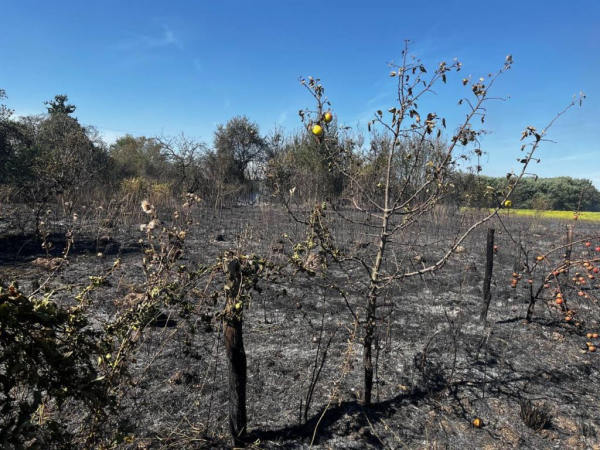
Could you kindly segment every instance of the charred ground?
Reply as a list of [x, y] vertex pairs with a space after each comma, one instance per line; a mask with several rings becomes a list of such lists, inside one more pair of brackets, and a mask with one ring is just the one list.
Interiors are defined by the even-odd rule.
[[[289, 271], [261, 282], [262, 294], [254, 296], [244, 315], [244, 337], [248, 363], [248, 412], [250, 441], [255, 448], [348, 448], [595, 448], [600, 446], [599, 354], [587, 352], [587, 332], [600, 330], [598, 304], [569, 293], [577, 320], [567, 324], [550, 294], [537, 304], [532, 323], [523, 322], [529, 299], [525, 281], [511, 289], [512, 272], [519, 269], [519, 252], [507, 233], [517, 236], [533, 254], [565, 244], [565, 222], [510, 218], [503, 223], [489, 223], [497, 232], [491, 304], [486, 325], [479, 322], [485, 259], [485, 226], [472, 235], [441, 271], [404, 281], [386, 293], [376, 340], [376, 390], [374, 404], [366, 408], [359, 403], [362, 385], [360, 330], [346, 303], [326, 278]], [[145, 335], [131, 365], [131, 379], [115, 422], [121, 422], [131, 438], [121, 448], [227, 448], [227, 377], [219, 313], [224, 307], [220, 298], [196, 315], [183, 317], [168, 308]], [[4, 282], [18, 280], [23, 291], [54, 291], [53, 299], [64, 306], [74, 303], [72, 292], [87, 283], [88, 276], [106, 272], [119, 257], [122, 265], [108, 283], [93, 292], [92, 325], [99, 328], [144, 289], [141, 234], [134, 218], [130, 227], [91, 223], [77, 232], [68, 262], [54, 267], [51, 259], [60, 256], [64, 238], [58, 223], [47, 239], [54, 244], [47, 255], [36, 236], [17, 234], [6, 219], [2, 229], [0, 277]], [[198, 209], [187, 239], [181, 265], [210, 264], [226, 250], [259, 254], [276, 264], [284, 264], [293, 252], [284, 234], [301, 241], [306, 230], [277, 207], [235, 207], [215, 216], [212, 209]], [[416, 232], [428, 235], [427, 244], [393, 253], [413, 267], [435, 258], [461, 227], [456, 214], [426, 220]], [[332, 215], [331, 229], [341, 248], [369, 249], [370, 236]], [[527, 409], [546, 412], [548, 420], [538, 431], [527, 426], [522, 417]], [[74, 430], [86, 417], [67, 407], [56, 414]], [[574, 240], [598, 233], [593, 223], [578, 222]], [[320, 371], [305, 419], [304, 409], [316, 366]], [[341, 284], [348, 275], [333, 263], [327, 272]], [[575, 243], [573, 254], [590, 253], [581, 243]], [[360, 306], [361, 298], [349, 295], [350, 307]], [[475, 418], [481, 418], [481, 427], [472, 425]], [[587, 288], [592, 292], [598, 288], [593, 282]]]

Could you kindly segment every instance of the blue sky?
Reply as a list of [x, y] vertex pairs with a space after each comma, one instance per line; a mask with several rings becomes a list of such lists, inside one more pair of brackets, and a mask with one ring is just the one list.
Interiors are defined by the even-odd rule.
[[576, 108], [560, 119], [548, 137], [557, 143], [544, 145], [538, 155], [543, 161], [533, 169], [539, 176], [569, 176], [592, 179], [600, 189], [600, 141], [594, 136], [600, 125], [600, 2], [595, 0], [565, 1], [396, 1], [346, 1], [309, 2], [256, 0], [222, 1], [105, 1], [101, 2], [2, 0], [0, 23], [0, 85], [8, 94], [7, 104], [20, 115], [44, 112], [43, 101], [64, 92], [78, 108], [75, 114], [82, 123], [96, 125], [108, 141], [127, 132], [137, 135], [175, 134], [183, 132], [211, 143], [215, 126], [243, 113], [259, 124], [264, 134], [279, 124], [290, 130], [300, 126], [297, 111], [313, 104], [297, 80], [299, 76], [320, 76], [340, 122], [350, 125], [365, 124], [375, 110], [392, 106], [394, 86], [386, 63], [399, 59], [405, 38], [415, 41], [410, 51], [432, 68], [442, 61], [457, 58], [463, 63], [463, 71], [450, 77], [427, 104], [455, 126], [464, 113], [455, 103], [466, 93], [459, 80], [467, 74], [477, 78], [498, 70], [509, 52], [514, 57], [514, 68], [497, 81], [494, 94], [511, 99], [488, 104], [487, 129], [491, 131], [481, 147], [490, 154], [484, 160], [484, 173], [498, 176], [518, 167], [520, 133], [528, 124], [541, 128], [581, 90], [588, 96], [582, 108]]

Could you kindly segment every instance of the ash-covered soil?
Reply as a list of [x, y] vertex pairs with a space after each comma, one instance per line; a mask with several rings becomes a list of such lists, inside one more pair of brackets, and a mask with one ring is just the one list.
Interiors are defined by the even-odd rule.
[[[255, 295], [244, 315], [244, 338], [248, 364], [248, 421], [252, 448], [309, 448], [356, 449], [374, 448], [491, 449], [600, 449], [600, 354], [587, 351], [587, 332], [600, 331], [600, 312], [593, 298], [568, 297], [576, 319], [568, 324], [550, 296], [537, 303], [533, 322], [524, 324], [529, 289], [523, 279], [515, 290], [509, 287], [519, 252], [499, 223], [493, 222], [476, 231], [441, 271], [403, 281], [382, 294], [376, 346], [376, 388], [373, 405], [366, 407], [359, 402], [362, 390], [362, 327], [356, 327], [348, 305], [327, 279], [288, 272], [261, 284], [264, 293]], [[214, 318], [223, 307], [222, 300], [186, 320], [176, 313], [145, 333], [131, 369], [132, 379], [118, 419], [129, 428], [133, 440], [121, 448], [228, 448], [227, 373], [220, 322]], [[73, 303], [71, 289], [87, 285], [89, 276], [106, 272], [119, 257], [123, 263], [107, 285], [92, 292], [93, 318], [98, 327], [115, 317], [120, 300], [143, 289], [141, 234], [134, 225], [125, 231], [116, 226], [77, 234], [69, 262], [55, 271], [36, 240], [27, 241], [6, 233], [1, 243], [0, 278], [6, 282], [18, 279], [25, 293], [39, 288], [56, 291], [53, 298], [64, 305]], [[305, 229], [276, 207], [246, 207], [223, 211], [217, 218], [209, 208], [200, 210], [190, 231], [182, 264], [210, 263], [226, 249], [258, 254], [282, 264], [291, 251], [289, 242], [280, 247], [284, 232], [300, 241]], [[430, 217], [388, 258], [389, 265], [399, 261], [410, 269], [436, 260], [461, 226], [454, 220]], [[565, 243], [565, 223], [507, 219], [505, 225], [514, 236], [524, 240], [533, 255]], [[487, 226], [495, 227], [497, 248], [492, 285], [492, 299], [486, 325], [479, 321], [485, 265], [485, 235]], [[330, 226], [342, 247], [370, 254], [372, 237], [336, 218]], [[329, 267], [329, 277], [349, 290], [348, 304], [359, 314], [363, 298], [351, 289], [364, 275], [359, 268], [349, 267], [349, 276], [334, 264]], [[547, 412], [550, 421], [540, 430], [530, 429], [519, 416], [524, 399]], [[574, 240], [599, 233], [592, 225], [578, 222]], [[315, 367], [321, 368], [306, 416], [304, 410]], [[54, 256], [60, 255], [61, 235], [52, 235]], [[63, 411], [73, 427], [81, 418], [76, 412]], [[573, 255], [592, 252], [580, 243], [574, 245]], [[585, 291], [593, 294], [599, 288], [591, 282]], [[482, 426], [474, 427], [473, 419], [480, 418]]]

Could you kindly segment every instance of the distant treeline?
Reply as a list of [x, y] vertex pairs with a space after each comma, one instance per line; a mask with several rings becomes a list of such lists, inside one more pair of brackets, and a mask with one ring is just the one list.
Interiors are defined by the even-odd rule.
[[[513, 207], [521, 209], [556, 210], [600, 211], [600, 193], [594, 186], [590, 180], [567, 177], [556, 177], [552, 178], [523, 178], [518, 184], [511, 196]], [[506, 181], [505, 177], [492, 177], [461, 173], [457, 173], [455, 184], [457, 188], [456, 194], [461, 204], [477, 207], [493, 207], [497, 205], [493, 193], [506, 188]]]
[[[371, 199], [377, 200], [382, 194], [387, 156], [393, 145], [388, 135], [372, 131], [367, 139], [360, 132], [342, 130], [332, 122], [328, 136], [330, 148], [337, 149], [338, 155], [326, 154], [312, 135], [302, 128], [290, 131], [277, 128], [265, 135], [245, 116], [237, 116], [215, 128], [212, 145], [182, 134], [174, 137], [123, 136], [108, 146], [93, 126], [82, 125], [73, 115], [77, 107], [68, 103], [67, 95], [59, 95], [45, 103], [47, 113], [16, 118], [2, 102], [7, 96], [0, 88], [0, 200], [28, 203], [41, 210], [43, 205], [56, 201], [81, 203], [100, 198], [161, 196], [165, 198], [187, 192], [195, 192], [216, 208], [224, 206], [270, 198], [277, 193], [294, 191], [296, 201], [309, 204], [326, 200], [341, 201], [348, 196], [347, 180], [339, 171], [344, 167], [357, 175]], [[600, 211], [600, 194], [588, 179], [558, 178], [521, 179], [511, 198], [514, 208]], [[494, 207], [509, 184], [506, 178], [493, 178], [449, 170], [444, 175], [453, 181], [444, 198], [455, 205], [479, 207]], [[443, 155], [447, 144], [439, 138], [432, 145], [415, 150], [421, 143], [407, 140], [396, 148], [402, 155], [392, 168], [391, 179], [400, 181], [408, 176], [419, 186]], [[408, 195], [415, 186], [407, 186], [403, 194]], [[332, 156], [338, 159], [336, 169], [331, 163]]]

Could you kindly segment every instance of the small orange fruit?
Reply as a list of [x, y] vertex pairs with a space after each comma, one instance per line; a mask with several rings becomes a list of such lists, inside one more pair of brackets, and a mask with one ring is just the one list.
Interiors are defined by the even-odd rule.
[[561, 298], [556, 298], [556, 303], [557, 305], [561, 305], [563, 303], [563, 299]]
[[482, 426], [482, 421], [481, 419], [477, 417], [478, 418], [473, 419], [472, 423], [474, 427], [479, 428]]
[[595, 352], [596, 351], [596, 347], [592, 345], [593, 346], [591, 346], [587, 349], [591, 352]]
[[598, 338], [599, 334], [598, 336], [598, 333], [593, 333], [592, 336], [592, 338]]

